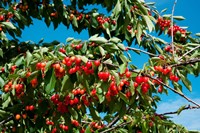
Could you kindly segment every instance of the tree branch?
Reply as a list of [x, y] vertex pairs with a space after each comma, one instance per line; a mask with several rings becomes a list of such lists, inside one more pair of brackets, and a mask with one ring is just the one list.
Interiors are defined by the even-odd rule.
[[200, 62], [200, 58], [193, 58], [195, 59], [191, 59], [187, 61], [179, 63], [180, 64], [174, 64], [170, 66], [172, 67], [176, 67], [184, 65], [193, 64], [199, 62]]
[[[196, 106], [192, 106], [188, 105], [188, 106], [183, 109], [183, 110], [194, 109], [199, 109], [200, 107]], [[179, 113], [177, 112], [179, 111], [175, 111], [173, 112], [168, 112], [161, 114], [158, 115], [171, 115]]]
[[133, 121], [128, 121], [130, 122], [124, 122], [116, 126], [110, 128], [99, 133], [104, 133], [109, 132], [115, 129], [122, 127], [131, 123]]
[[141, 52], [147, 54], [151, 56], [157, 57], [158, 55], [152, 53], [139, 49], [130, 47], [126, 47], [127, 49]]
[[0, 127], [4, 125], [6, 123], [13, 119], [13, 116], [9, 116], [8, 118], [1, 121], [0, 123]]
[[105, 127], [109, 128], [113, 126], [119, 119], [119, 115], [118, 115]]
[[185, 56], [199, 48], [200, 48], [200, 45], [198, 45], [198, 46], [192, 49], [181, 56], [178, 60], [179, 61]]
[[173, 5], [171, 17], [171, 39], [172, 51], [173, 53], [172, 53], [174, 57], [174, 44], [172, 43], [174, 43], [174, 39], [173, 28], [173, 19], [175, 8], [177, 1], [178, 0], [175, 0]]
[[[179, 95], [185, 99], [189, 102], [194, 104], [195, 105], [200, 108], [200, 104], [197, 103], [186, 96], [182, 93], [181, 93], [173, 88], [169, 86], [163, 82], [147, 74], [144, 75], [156, 81], [162, 85], [168, 88], [175, 93]], [[136, 73], [138, 73], [140, 72], [133, 70], [129, 70]]]

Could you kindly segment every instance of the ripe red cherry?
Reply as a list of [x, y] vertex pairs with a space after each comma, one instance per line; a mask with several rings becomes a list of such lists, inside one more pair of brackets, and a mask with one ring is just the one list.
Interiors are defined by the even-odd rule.
[[163, 87], [161, 86], [159, 86], [158, 91], [160, 93], [162, 93], [163, 89]]
[[130, 78], [131, 76], [131, 72], [129, 71], [128, 70], [125, 74], [127, 78]]
[[142, 76], [138, 76], [135, 78], [135, 82], [139, 84], [141, 84], [143, 81], [143, 77]]
[[95, 60], [94, 63], [97, 68], [100, 64], [100, 60]]
[[30, 105], [29, 108], [30, 111], [32, 111], [36, 108], [32, 105]]
[[88, 68], [91, 68], [92, 66], [92, 62], [90, 61], [89, 60], [86, 64], [87, 69]]

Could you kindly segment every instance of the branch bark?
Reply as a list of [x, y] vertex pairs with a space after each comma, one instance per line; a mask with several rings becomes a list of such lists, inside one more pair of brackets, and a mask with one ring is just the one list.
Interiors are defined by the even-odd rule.
[[198, 45], [198, 46], [192, 49], [181, 56], [178, 60], [179, 61], [184, 57], [190, 53], [198, 49], [199, 47], [200, 49], [200, 45]]
[[4, 125], [6, 123], [13, 119], [13, 116], [9, 116], [8, 118], [1, 121], [0, 123], [0, 127]]
[[187, 61], [183, 62], [182, 62], [178, 64], [174, 64], [170, 66], [172, 67], [176, 67], [185, 65], [192, 64], [199, 62], [200, 62], [200, 58], [194, 58]]
[[178, 0], [175, 0], [173, 5], [171, 17], [171, 41], [172, 51], [173, 53], [172, 53], [174, 57], [174, 44], [172, 43], [174, 43], [174, 39], [173, 28], [173, 19], [175, 8], [177, 1]]
[[122, 127], [131, 123], [133, 121], [128, 121], [130, 122], [124, 122], [116, 126], [110, 128], [99, 133], [106, 133], [116, 129]]
[[[194, 109], [199, 109], [200, 107], [196, 106], [192, 106], [188, 105], [188, 106], [183, 109], [183, 110]], [[179, 113], [177, 112], [179, 111], [176, 111], [172, 112], [167, 112], [159, 115], [171, 115]]]
[[151, 56], [157, 57], [158, 55], [152, 53], [139, 49], [130, 47], [126, 47], [127, 49], [141, 52], [145, 54], [147, 54]]

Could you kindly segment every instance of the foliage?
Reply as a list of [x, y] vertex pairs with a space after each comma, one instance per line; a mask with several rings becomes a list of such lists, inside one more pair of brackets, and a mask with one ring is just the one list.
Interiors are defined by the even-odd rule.
[[[0, 121], [0, 128], [6, 132], [81, 132], [92, 133], [117, 132], [121, 133], [126, 132], [163, 132], [189, 132], [183, 127], [176, 124], [163, 114], [156, 114], [157, 104], [160, 100], [159, 94], [166, 93], [170, 90], [184, 98], [195, 105], [191, 108], [199, 108], [200, 105], [188, 98], [183, 94], [182, 85], [185, 85], [188, 90], [192, 91], [191, 83], [187, 77], [189, 73], [198, 76], [200, 72], [200, 54], [199, 45], [200, 41], [197, 33], [197, 38], [193, 38], [190, 32], [174, 24], [171, 20], [171, 16], [178, 20], [183, 20], [183, 16], [164, 15], [162, 16], [155, 8], [153, 3], [145, 3], [140, 0], [112, 0], [98, 1], [94, 0], [90, 1], [86, 0], [79, 1], [73, 0], [69, 3], [62, 2], [61, 0], [12, 0], [2, 0], [0, 4], [0, 84], [1, 91]], [[45, 22], [48, 27], [52, 22], [55, 29], [62, 23], [68, 28], [71, 26], [77, 32], [87, 29], [90, 37], [87, 41], [68, 38], [65, 44], [55, 41], [48, 43], [41, 42], [35, 43], [27, 41], [21, 42], [18, 40], [24, 28], [32, 24], [34, 19], [38, 19]], [[135, 60], [131, 58], [131, 51], [139, 54], [144, 53], [149, 55], [148, 62], [144, 64], [143, 69], [139, 68], [134, 64]], [[99, 14], [97, 8], [87, 12], [86, 7], [95, 4], [99, 4], [108, 11], [111, 15]], [[149, 34], [155, 31], [160, 35], [167, 35], [173, 38], [173, 42], [169, 43], [160, 38]], [[182, 110], [189, 108], [183, 105], [176, 113], [180, 114]], [[137, 44], [141, 49], [134, 48]], [[126, 40], [128, 46], [124, 44]]]

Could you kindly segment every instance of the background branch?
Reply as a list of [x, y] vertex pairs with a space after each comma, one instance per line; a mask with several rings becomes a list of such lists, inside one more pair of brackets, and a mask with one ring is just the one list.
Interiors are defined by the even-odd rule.
[[[200, 107], [196, 106], [192, 106], [188, 105], [188, 106], [182, 109], [182, 110], [195, 109], [199, 109]], [[171, 115], [179, 113], [177, 112], [179, 111], [176, 111], [172, 112], [167, 112], [159, 115]]]
[[126, 47], [127, 49], [141, 52], [145, 54], [147, 54], [151, 56], [157, 57], [157, 55], [146, 51], [144, 50], [139, 49], [130, 47]]
[[183, 62], [182, 62], [178, 64], [174, 64], [170, 66], [172, 67], [176, 67], [184, 65], [193, 64], [199, 62], [200, 62], [200, 58], [194, 58], [187, 61]]
[[179, 61], [184, 57], [190, 53], [198, 49], [199, 47], [200, 49], [200, 45], [198, 45], [198, 46], [192, 49], [181, 56], [178, 60]]
[[0, 127], [4, 125], [6, 123], [13, 119], [13, 116], [9, 116], [9, 117], [5, 119], [0, 122]]
[[175, 0], [173, 5], [171, 17], [171, 41], [172, 51], [173, 53], [172, 53], [174, 57], [174, 44], [172, 43], [174, 43], [174, 39], [173, 28], [173, 19], [175, 8], [177, 1], [178, 0]]

